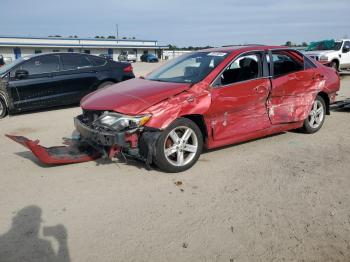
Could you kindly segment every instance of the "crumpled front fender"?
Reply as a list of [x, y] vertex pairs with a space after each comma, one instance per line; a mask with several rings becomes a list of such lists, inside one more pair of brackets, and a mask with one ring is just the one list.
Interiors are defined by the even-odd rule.
[[183, 116], [188, 115], [202, 115], [206, 113], [210, 107], [211, 103], [211, 95], [205, 84], [201, 84], [191, 88], [189, 91], [185, 91], [175, 96], [161, 102], [149, 108], [145, 113], [151, 113], [152, 117], [150, 121], [145, 126], [158, 129], [164, 129], [176, 119]]

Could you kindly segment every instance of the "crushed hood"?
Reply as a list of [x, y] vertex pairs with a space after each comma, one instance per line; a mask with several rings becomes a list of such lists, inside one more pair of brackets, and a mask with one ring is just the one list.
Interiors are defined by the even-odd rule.
[[84, 97], [81, 101], [81, 107], [86, 110], [98, 110], [113, 111], [125, 114], [135, 115], [143, 111], [149, 107], [156, 104], [165, 99], [182, 92], [190, 87], [190, 84], [184, 83], [174, 83], [154, 81], [136, 78], [138, 79], [133, 79], [109, 86], [105, 88], [94, 92]]

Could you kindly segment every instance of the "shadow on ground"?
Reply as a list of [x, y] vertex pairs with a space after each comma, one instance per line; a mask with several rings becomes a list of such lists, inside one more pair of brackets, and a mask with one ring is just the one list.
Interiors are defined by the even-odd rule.
[[[42, 227], [42, 218], [41, 220], [42, 210], [37, 206], [27, 206], [16, 213], [12, 220], [12, 225], [9, 231], [0, 236], [0, 262], [39, 262], [44, 261], [65, 262], [69, 262], [70, 259], [67, 242], [67, 230], [63, 225], [59, 225], [46, 227]], [[50, 241], [40, 237], [39, 233], [41, 228], [42, 228], [44, 236], [54, 238], [58, 244], [58, 250], [56, 253]]]

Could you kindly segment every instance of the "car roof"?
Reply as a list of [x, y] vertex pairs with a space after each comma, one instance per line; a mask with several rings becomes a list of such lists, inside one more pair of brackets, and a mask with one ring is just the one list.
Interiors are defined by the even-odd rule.
[[103, 57], [98, 56], [89, 54], [73, 52], [52, 52], [48, 53], [44, 53], [34, 54], [22, 57], [27, 59], [31, 58], [43, 56], [48, 55], [60, 55], [64, 54], [73, 55], [80, 55], [91, 56], [103, 58]]
[[230, 53], [235, 52], [242, 53], [240, 52], [255, 51], [261, 51], [269, 49], [292, 49], [286, 46], [277, 46], [257, 45], [231, 45], [233, 46], [228, 46], [218, 47], [206, 49], [199, 50], [199, 52], [204, 52], [202, 51], [209, 52], [228, 52]]

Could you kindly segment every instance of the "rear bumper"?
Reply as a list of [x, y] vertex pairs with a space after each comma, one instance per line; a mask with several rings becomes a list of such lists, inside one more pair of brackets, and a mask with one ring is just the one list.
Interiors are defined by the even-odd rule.
[[82, 115], [81, 115], [74, 118], [74, 124], [76, 129], [80, 134], [81, 138], [88, 141], [88, 142], [92, 142], [94, 144], [102, 146], [113, 146], [117, 145], [121, 147], [127, 147], [128, 145], [125, 140], [125, 133], [123, 132], [104, 132], [93, 129], [88, 126], [81, 121], [81, 119]]

